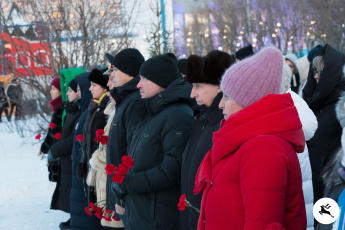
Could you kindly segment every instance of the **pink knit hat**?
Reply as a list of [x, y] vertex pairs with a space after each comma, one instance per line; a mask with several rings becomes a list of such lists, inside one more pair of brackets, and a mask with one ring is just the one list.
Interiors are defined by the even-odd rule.
[[57, 76], [52, 80], [51, 85], [53, 86], [60, 91], [61, 91], [60, 82], [60, 78], [61, 77]]
[[223, 75], [220, 87], [222, 91], [237, 103], [243, 107], [246, 107], [256, 102], [269, 94], [279, 94], [282, 80], [283, 58], [281, 51], [274, 47], [264, 48], [253, 56], [243, 60], [230, 67]]

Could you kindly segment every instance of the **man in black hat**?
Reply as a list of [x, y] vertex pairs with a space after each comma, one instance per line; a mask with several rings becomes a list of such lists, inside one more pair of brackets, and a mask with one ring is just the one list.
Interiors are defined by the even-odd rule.
[[191, 85], [185, 82], [178, 70], [177, 64], [177, 60], [174, 54], [169, 53], [167, 54], [159, 55], [149, 59], [140, 67], [140, 81], [137, 86], [140, 91], [141, 99], [135, 105], [137, 115], [139, 116], [139, 122], [134, 132], [128, 152], [134, 161], [133, 167], [125, 176], [123, 183], [113, 183], [114, 190], [123, 197], [126, 197], [126, 210], [125, 214], [126, 224], [126, 228], [131, 229], [149, 230], [154, 229], [178, 229], [178, 225], [179, 215], [177, 205], [180, 195], [180, 179], [182, 154], [188, 141], [193, 123], [192, 112], [191, 106], [194, 104], [189, 96]]
[[235, 58], [237, 62], [242, 60], [253, 55], [254, 54], [252, 45], [250, 44], [240, 49], [234, 54], [234, 58]]
[[[224, 118], [223, 111], [218, 107], [223, 95], [219, 87], [221, 78], [226, 69], [230, 67], [234, 62], [232, 56], [225, 52], [217, 50], [213, 50], [203, 57], [196, 55], [191, 55], [187, 61], [187, 71], [186, 78], [189, 83], [193, 84], [192, 91], [190, 97], [195, 99], [198, 105], [194, 112], [194, 123], [190, 139], [183, 154], [181, 178], [181, 194], [185, 194], [188, 201], [195, 207], [200, 210], [202, 194], [194, 195], [193, 193], [195, 177], [202, 161], [207, 152], [212, 148], [212, 140], [213, 132], [219, 131], [220, 121]], [[189, 208], [180, 213], [180, 230], [188, 230], [197, 229], [199, 214], [193, 209]]]
[[[136, 100], [140, 99], [140, 95], [138, 89], [136, 87], [139, 81], [139, 71], [142, 64], [145, 60], [141, 53], [136, 49], [130, 47], [119, 52], [112, 60], [112, 67], [113, 71], [110, 77], [114, 86], [109, 92], [111, 96], [114, 100], [116, 105], [116, 115], [115, 115], [109, 132], [106, 156], [106, 163], [115, 165], [117, 167], [121, 162], [121, 158], [129, 153], [128, 150], [129, 144], [135, 128], [137, 124], [138, 117], [134, 110], [134, 104]], [[115, 196], [115, 194], [111, 188], [112, 180], [112, 175], [107, 175], [106, 196], [106, 209], [115, 211], [115, 206], [117, 213], [123, 215], [125, 211], [123, 201]]]

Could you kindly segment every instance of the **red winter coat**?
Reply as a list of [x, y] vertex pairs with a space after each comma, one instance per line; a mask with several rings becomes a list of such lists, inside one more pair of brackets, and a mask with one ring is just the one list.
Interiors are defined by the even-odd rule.
[[221, 129], [213, 134], [213, 147], [206, 155], [198, 171], [195, 182], [194, 194], [200, 193], [204, 187], [198, 230], [222, 229], [243, 230], [261, 230], [273, 223], [280, 223], [287, 230], [305, 230], [307, 224], [305, 207], [302, 186], [301, 172], [296, 152], [300, 153], [304, 151], [305, 140], [298, 114], [289, 93], [281, 95], [270, 95], [234, 114], [227, 119]]

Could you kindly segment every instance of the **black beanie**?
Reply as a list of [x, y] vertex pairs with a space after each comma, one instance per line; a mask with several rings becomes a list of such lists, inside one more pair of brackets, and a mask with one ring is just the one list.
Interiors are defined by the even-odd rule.
[[69, 86], [76, 94], [77, 92], [77, 83], [75, 79], [74, 79], [70, 81]]
[[88, 80], [100, 85], [102, 87], [108, 90], [107, 84], [109, 79], [109, 77], [103, 74], [100, 70], [96, 69], [93, 69], [89, 75], [88, 78]]
[[230, 67], [234, 62], [233, 57], [229, 54], [225, 52], [217, 50], [210, 51], [205, 57], [202, 57], [197, 55], [193, 55], [189, 56], [187, 63], [187, 73], [186, 78], [189, 83], [205, 83], [215, 85], [220, 85], [220, 81], [222, 76], [226, 69]]
[[242, 48], [237, 51], [234, 56], [235, 59], [243, 60], [245, 58], [252, 56], [254, 54], [252, 45], [250, 43], [249, 45]]
[[325, 46], [319, 45], [316, 46], [310, 50], [310, 52], [308, 54], [307, 58], [310, 63], [312, 63], [313, 60], [324, 47]]
[[112, 65], [113, 65], [118, 69], [128, 75], [134, 77], [138, 75], [141, 66], [144, 62], [145, 60], [141, 53], [136, 49], [134, 48], [128, 48], [121, 51], [113, 58]]
[[178, 65], [179, 72], [184, 75], [186, 75], [187, 69], [187, 59], [183, 58], [185, 59], [180, 59], [177, 61]]
[[167, 54], [158, 55], [149, 59], [143, 63], [143, 64], [140, 69], [140, 75], [144, 77], [158, 85], [163, 88], [165, 88], [173, 81], [177, 79], [180, 75], [177, 64], [177, 60], [176, 56], [172, 53], [165, 53]]

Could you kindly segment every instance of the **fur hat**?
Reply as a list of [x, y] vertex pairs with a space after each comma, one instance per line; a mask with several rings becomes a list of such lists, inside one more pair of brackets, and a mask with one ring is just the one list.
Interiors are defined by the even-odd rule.
[[280, 91], [282, 79], [283, 57], [281, 51], [274, 47], [268, 47], [263, 49], [255, 55], [235, 64], [228, 69], [223, 76], [220, 87], [222, 91], [226, 94], [238, 104], [243, 107], [246, 107], [256, 102], [262, 98], [270, 94], [278, 94]]
[[107, 85], [109, 78], [108, 76], [104, 75], [103, 74], [100, 70], [96, 69], [93, 69], [89, 75], [88, 78], [88, 80], [100, 85], [102, 87], [106, 89], [108, 89]]
[[309, 52], [307, 57], [309, 62], [312, 63], [313, 60], [324, 47], [325, 46], [320, 45], [316, 45], [318, 46], [313, 47]]
[[284, 61], [283, 66], [282, 81], [281, 85], [280, 94], [283, 94], [287, 92], [291, 87], [292, 72], [291, 69], [288, 64]]
[[244, 47], [240, 49], [234, 54], [234, 58], [237, 59], [242, 60], [253, 55], [254, 54], [252, 45], [250, 43], [249, 45]]
[[188, 58], [187, 63], [187, 71], [186, 78], [189, 83], [206, 83], [216, 85], [220, 84], [221, 77], [227, 68], [228, 68], [232, 65], [234, 61], [231, 55], [225, 52], [217, 50], [213, 50], [203, 57], [196, 55], [192, 55]]
[[53, 86], [61, 92], [60, 82], [60, 78], [61, 77], [57, 76], [52, 80], [51, 85], [52, 86]]

